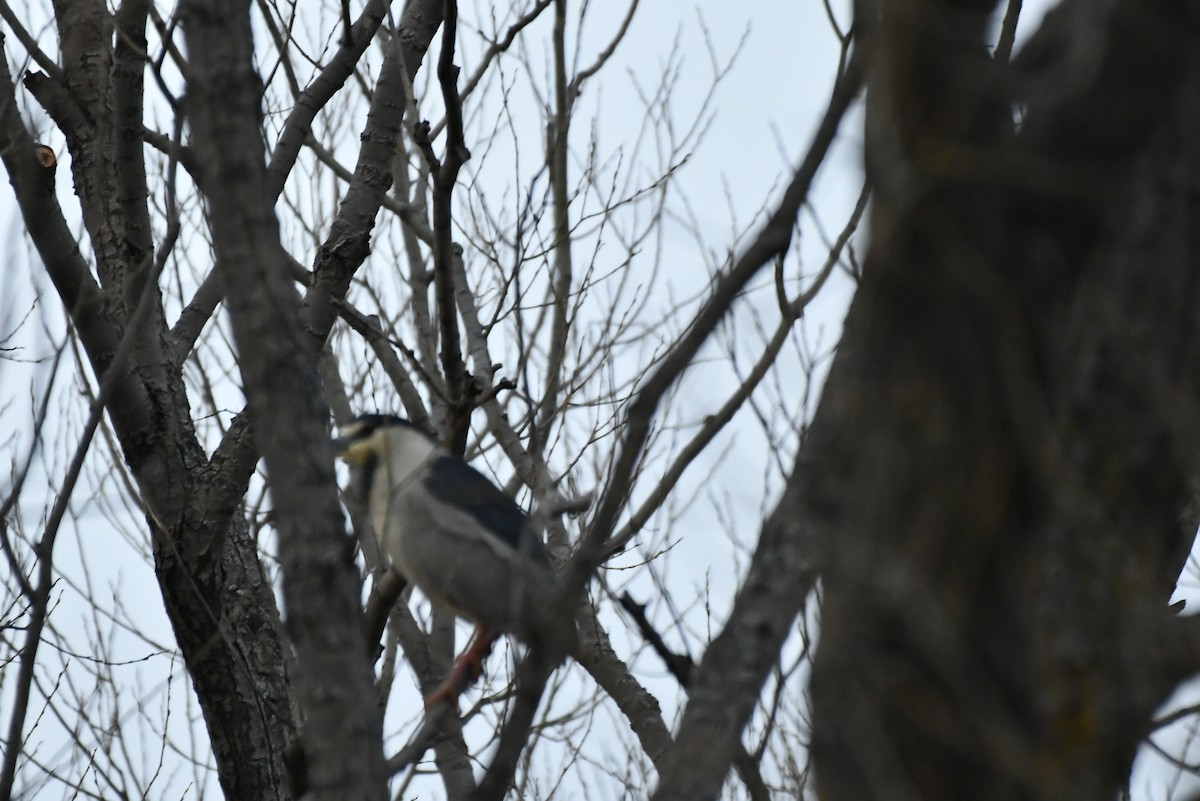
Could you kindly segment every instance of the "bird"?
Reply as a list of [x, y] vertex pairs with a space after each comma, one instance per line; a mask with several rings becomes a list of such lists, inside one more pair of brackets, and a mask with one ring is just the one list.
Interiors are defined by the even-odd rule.
[[573, 618], [560, 612], [558, 583], [538, 530], [517, 503], [472, 466], [443, 448], [433, 433], [404, 418], [383, 414], [364, 414], [342, 427], [334, 443], [342, 461], [361, 467], [371, 522], [393, 569], [434, 604], [476, 624], [476, 634], [445, 680], [426, 700], [427, 709], [453, 698], [482, 673], [482, 663], [500, 634], [508, 632], [527, 644], [551, 641], [563, 655], [576, 648]]

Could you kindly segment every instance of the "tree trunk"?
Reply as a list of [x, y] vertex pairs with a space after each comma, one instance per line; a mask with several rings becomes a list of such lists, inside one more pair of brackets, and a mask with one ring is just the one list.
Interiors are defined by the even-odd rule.
[[[810, 440], [809, 510], [827, 537], [821, 639], [814, 667], [813, 757], [822, 801], [849, 799], [1110, 799], [1122, 788], [1156, 705], [1196, 664], [1189, 623], [1173, 617], [1166, 605], [1196, 527], [1184, 514], [1198, 446], [1194, 412], [1200, 399], [1200, 273], [1195, 250], [1200, 152], [1195, 135], [1200, 88], [1200, 38], [1194, 2], [1067, 3], [1050, 17], [1010, 70], [991, 60], [984, 45], [991, 3], [891, 0], [868, 35], [874, 61], [868, 101], [867, 162], [876, 189], [870, 253]], [[1011, 122], [1010, 99], [1018, 100], [1019, 126]]]

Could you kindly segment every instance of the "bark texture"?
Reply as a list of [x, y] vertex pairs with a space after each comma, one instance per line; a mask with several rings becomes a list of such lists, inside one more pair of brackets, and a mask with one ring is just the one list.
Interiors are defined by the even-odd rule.
[[332, 448], [327, 433], [328, 409], [323, 402], [315, 350], [307, 340], [273, 208], [261, 133], [261, 81], [254, 69], [249, 1], [225, 3], [197, 3], [185, 7], [184, 22], [191, 67], [188, 102], [196, 151], [204, 170], [212, 220], [213, 246], [227, 291], [226, 304], [230, 316], [256, 444], [266, 461], [278, 534], [287, 630], [295, 656], [295, 691], [302, 715], [303, 775], [292, 780], [313, 799], [387, 798], [380, 719], [373, 689], [373, 674], [366, 660], [358, 577], [337, 495]]
[[[807, 512], [825, 536], [824, 607], [813, 681], [815, 766], [821, 799], [1100, 799], [1118, 795], [1155, 708], [1196, 663], [1188, 646], [1190, 623], [1174, 618], [1166, 605], [1196, 527], [1185, 515], [1198, 444], [1193, 411], [1200, 397], [1200, 278], [1196, 228], [1200, 155], [1194, 134], [1200, 93], [1197, 4], [1169, 2], [1068, 3], [1051, 15], [1009, 72], [991, 60], [984, 42], [993, 3], [891, 0], [867, 33], [873, 65], [868, 99], [867, 160], [876, 190], [871, 250], [813, 431]], [[1014, 128], [1010, 101], [1019, 102], [1020, 126]]]

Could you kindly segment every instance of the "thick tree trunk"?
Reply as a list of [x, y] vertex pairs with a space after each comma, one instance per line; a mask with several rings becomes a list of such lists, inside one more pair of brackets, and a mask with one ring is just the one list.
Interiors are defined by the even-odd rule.
[[[991, 3], [892, 0], [868, 40], [875, 60], [869, 94], [867, 160], [877, 189], [872, 221], [872, 248], [813, 432], [810, 509], [828, 535], [820, 645], [814, 668], [814, 757], [822, 801], [881, 799], [1108, 799], [1120, 790], [1153, 711], [1182, 675], [1198, 666], [1180, 641], [1194, 639], [1166, 605], [1195, 527], [1183, 517], [1200, 440], [1194, 418], [1200, 397], [1200, 270], [1196, 242], [1200, 148], [1194, 135], [1200, 90], [1200, 31], [1192, 2], [1071, 3], [1050, 17], [1011, 76], [988, 58], [984, 37]], [[1017, 92], [1021, 125], [1013, 131], [1004, 86]]]

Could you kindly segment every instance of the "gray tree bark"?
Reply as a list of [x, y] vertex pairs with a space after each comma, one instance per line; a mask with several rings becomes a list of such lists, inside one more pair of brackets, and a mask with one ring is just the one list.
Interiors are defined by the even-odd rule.
[[[813, 757], [822, 801], [878, 799], [1113, 799], [1123, 787], [1154, 710], [1183, 676], [1197, 669], [1194, 623], [1175, 618], [1166, 605], [1196, 527], [1187, 511], [1199, 444], [1194, 412], [1200, 399], [1200, 272], [1195, 243], [1200, 155], [1194, 134], [1200, 95], [1200, 27], [1193, 2], [1069, 2], [1052, 15], [1009, 72], [988, 56], [985, 37], [993, 3], [886, 1], [867, 41], [873, 62], [868, 94], [867, 161], [876, 192], [871, 223], [872, 246], [813, 432], [807, 511], [825, 537], [821, 639], [814, 667]], [[1012, 102], [1019, 104], [1020, 126], [1012, 125]]]
[[193, 3], [182, 9], [191, 67], [187, 100], [196, 156], [202, 165], [212, 220], [213, 247], [222, 277], [256, 446], [265, 459], [278, 534], [288, 641], [295, 654], [294, 684], [301, 717], [302, 775], [293, 781], [311, 799], [386, 799], [386, 776], [381, 745], [381, 716], [375, 700], [374, 676], [367, 661], [357, 570], [353, 562], [354, 540], [347, 535], [333, 468], [333, 449], [327, 431], [329, 412], [322, 398], [316, 350], [309, 345], [281, 243], [260, 131], [262, 84], [254, 68], [249, 0]]

